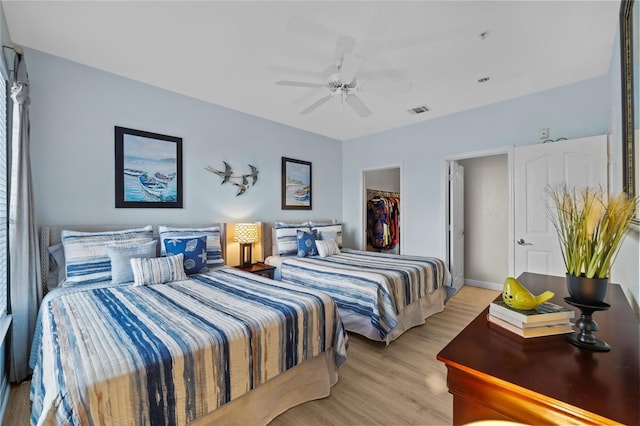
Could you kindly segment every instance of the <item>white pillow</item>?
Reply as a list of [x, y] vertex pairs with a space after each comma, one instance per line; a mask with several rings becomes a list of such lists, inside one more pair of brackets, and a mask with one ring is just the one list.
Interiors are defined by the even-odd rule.
[[134, 280], [134, 286], [160, 284], [170, 282], [187, 280], [188, 278], [184, 270], [183, 263], [184, 255], [181, 253], [177, 255], [154, 258], [130, 258], [130, 264], [133, 272]]
[[[322, 224], [312, 223], [311, 228], [313, 230], [317, 230], [319, 235], [321, 236], [321, 239], [325, 239], [325, 235], [331, 235], [336, 241], [339, 248], [342, 248], [343, 244], [342, 237], [342, 224], [338, 223], [339, 224]], [[334, 235], [328, 233], [335, 233], [335, 237]]]
[[317, 250], [320, 257], [326, 257], [331, 255], [340, 254], [340, 250], [335, 240], [331, 239], [327, 240], [316, 240], [316, 246]]

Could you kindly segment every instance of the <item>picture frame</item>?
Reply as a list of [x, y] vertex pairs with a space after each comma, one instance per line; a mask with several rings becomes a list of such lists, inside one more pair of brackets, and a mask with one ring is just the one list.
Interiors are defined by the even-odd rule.
[[183, 204], [182, 181], [182, 138], [116, 126], [115, 128], [115, 208], [182, 208]]
[[[623, 151], [622, 155], [623, 191], [627, 193], [629, 197], [637, 196], [640, 189], [640, 171], [638, 170], [640, 161], [640, 147], [638, 146], [640, 137], [638, 112], [640, 108], [637, 91], [640, 86], [640, 70], [636, 69], [639, 60], [640, 50], [637, 40], [640, 27], [638, 20], [640, 4], [637, 0], [622, 0], [620, 4], [620, 35], [622, 114], [622, 141]], [[640, 225], [640, 211], [633, 222]]]
[[282, 210], [312, 210], [312, 162], [282, 157], [282, 183], [281, 187], [282, 193]]

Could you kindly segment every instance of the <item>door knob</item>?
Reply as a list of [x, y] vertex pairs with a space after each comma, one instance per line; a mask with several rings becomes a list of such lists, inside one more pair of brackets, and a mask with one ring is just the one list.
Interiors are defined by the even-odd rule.
[[521, 245], [525, 245], [525, 242], [522, 238], [518, 240], [517, 243], [517, 244]]

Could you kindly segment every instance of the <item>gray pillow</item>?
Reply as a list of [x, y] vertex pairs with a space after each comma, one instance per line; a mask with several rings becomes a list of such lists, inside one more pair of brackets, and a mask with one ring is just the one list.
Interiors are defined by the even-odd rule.
[[66, 273], [64, 251], [62, 243], [58, 243], [58, 244], [48, 247], [49, 257], [49, 272], [47, 276], [47, 289], [50, 290], [60, 285], [66, 279]]
[[134, 282], [134, 277], [132, 268], [130, 263], [130, 259], [135, 258], [155, 258], [157, 253], [156, 248], [157, 241], [156, 240], [137, 245], [127, 246], [115, 246], [107, 247], [107, 253], [111, 261], [111, 268], [112, 282], [115, 284], [130, 282]]

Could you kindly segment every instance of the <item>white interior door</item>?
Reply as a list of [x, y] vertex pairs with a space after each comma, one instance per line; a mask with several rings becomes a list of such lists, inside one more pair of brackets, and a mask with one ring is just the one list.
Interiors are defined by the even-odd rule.
[[450, 262], [450, 271], [452, 275], [453, 282], [453, 286], [458, 289], [462, 287], [464, 283], [464, 169], [457, 161], [450, 161], [449, 185], [450, 203], [450, 252], [449, 256]]
[[516, 147], [514, 151], [514, 220], [514, 249], [515, 277], [524, 271], [559, 276], [564, 276], [566, 269], [564, 265], [557, 234], [548, 214], [546, 190], [549, 186], [565, 183], [571, 186], [583, 187], [600, 185], [607, 190], [607, 144], [606, 135], [550, 143]]

